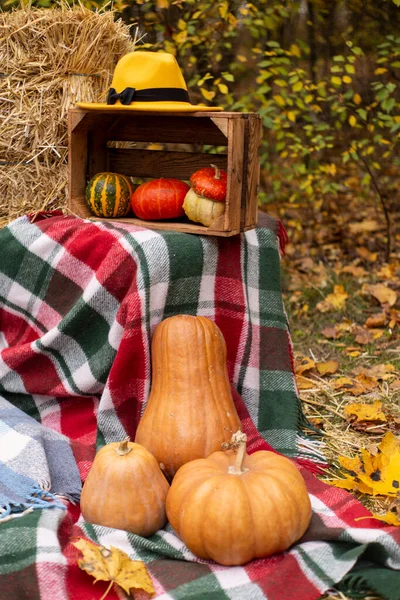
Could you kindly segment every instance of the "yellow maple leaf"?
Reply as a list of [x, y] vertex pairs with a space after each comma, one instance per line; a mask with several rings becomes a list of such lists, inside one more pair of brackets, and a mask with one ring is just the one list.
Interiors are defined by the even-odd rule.
[[114, 582], [123, 588], [125, 592], [129, 594], [131, 589], [141, 589], [153, 596], [155, 592], [152, 582], [145, 565], [142, 561], [131, 560], [127, 554], [121, 550], [112, 546], [109, 549], [103, 546], [99, 546], [81, 538], [72, 544], [81, 551], [83, 556], [77, 560], [79, 567], [84, 570], [94, 578], [96, 583], [99, 580], [111, 582], [102, 599], [106, 596]]
[[345, 406], [344, 410], [344, 414], [349, 417], [354, 415], [358, 421], [387, 421], [386, 417], [382, 410], [382, 402], [377, 400], [372, 404], [359, 404], [355, 403]]
[[372, 453], [365, 449], [361, 450], [360, 454], [353, 458], [339, 456], [339, 461], [342, 468], [349, 472], [345, 475], [345, 479], [340, 478], [327, 481], [330, 485], [350, 490], [357, 491], [374, 496], [379, 495], [390, 497], [397, 497], [400, 489], [400, 440], [396, 439], [392, 433], [388, 431], [383, 438], [376, 452]]
[[339, 285], [335, 285], [333, 293], [329, 294], [325, 299], [317, 304], [316, 307], [320, 312], [326, 312], [336, 310], [340, 310], [344, 308], [346, 299], [348, 298], [348, 294], [345, 291], [343, 286]]

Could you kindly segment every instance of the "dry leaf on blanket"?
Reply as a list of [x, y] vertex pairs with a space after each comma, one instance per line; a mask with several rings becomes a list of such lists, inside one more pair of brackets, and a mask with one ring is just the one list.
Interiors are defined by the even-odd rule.
[[340, 466], [348, 472], [343, 479], [327, 480], [325, 481], [331, 485], [353, 491], [359, 491], [366, 494], [374, 496], [379, 495], [391, 497], [397, 497], [400, 487], [400, 440], [396, 439], [392, 432], [386, 433], [378, 447], [376, 452], [370, 452], [365, 449], [361, 449], [360, 454], [353, 458], [339, 456]]
[[72, 544], [81, 551], [83, 556], [77, 560], [79, 567], [95, 578], [95, 582], [100, 580], [111, 582], [102, 599], [103, 600], [112, 587], [113, 583], [118, 584], [129, 595], [131, 588], [143, 590], [152, 596], [155, 592], [152, 582], [145, 565], [142, 561], [131, 560], [127, 554], [117, 548], [111, 546], [110, 549], [103, 546], [99, 546], [81, 538]]

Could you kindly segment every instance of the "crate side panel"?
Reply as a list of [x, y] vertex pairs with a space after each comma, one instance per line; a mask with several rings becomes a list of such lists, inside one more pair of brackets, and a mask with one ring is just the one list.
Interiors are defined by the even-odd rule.
[[244, 171], [243, 161], [244, 157], [244, 148], [246, 121], [245, 119], [233, 119], [229, 121], [228, 136], [229, 143], [228, 148], [227, 191], [224, 230], [233, 230], [240, 229], [241, 211], [242, 187]]
[[260, 178], [260, 165], [259, 148], [261, 143], [262, 133], [262, 126], [261, 119], [257, 116], [251, 116], [248, 121], [248, 137], [246, 174], [245, 199], [242, 216], [242, 228], [256, 225], [258, 217], [258, 193]]
[[78, 196], [70, 198], [68, 207], [72, 214], [81, 218], [87, 219], [88, 218], [92, 218], [93, 214], [88, 207], [84, 196]]
[[71, 130], [69, 126], [68, 137], [68, 207], [72, 209], [73, 198], [84, 196], [86, 187], [87, 171], [87, 161], [88, 155], [87, 151], [88, 147], [86, 131]]

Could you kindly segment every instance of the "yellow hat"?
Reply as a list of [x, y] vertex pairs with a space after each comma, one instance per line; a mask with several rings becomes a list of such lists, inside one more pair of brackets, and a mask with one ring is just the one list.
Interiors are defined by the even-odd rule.
[[164, 52], [156, 52], [136, 51], [127, 54], [118, 61], [114, 73], [111, 87], [108, 93], [107, 103], [95, 103], [77, 102], [78, 107], [90, 110], [115, 111], [121, 110], [177, 112], [222, 111], [223, 107], [211, 107], [191, 104], [188, 94], [186, 84], [179, 66], [174, 56]]

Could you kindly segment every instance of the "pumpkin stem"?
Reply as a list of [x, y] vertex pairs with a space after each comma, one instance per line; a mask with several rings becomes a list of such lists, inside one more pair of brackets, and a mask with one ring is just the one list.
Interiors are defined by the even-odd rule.
[[218, 180], [222, 179], [221, 178], [221, 174], [220, 170], [216, 165], [212, 164], [211, 163], [211, 168], [212, 166], [215, 170], [214, 178]]
[[232, 449], [237, 450], [237, 454], [234, 465], [229, 467], [228, 472], [230, 474], [237, 475], [241, 475], [248, 471], [249, 469], [243, 466], [244, 459], [246, 454], [246, 449], [247, 435], [240, 430], [239, 430], [234, 434], [232, 436], [229, 445]]
[[115, 449], [115, 451], [119, 456], [123, 456], [126, 455], [132, 451], [132, 450], [133, 449], [128, 446], [128, 441], [129, 443], [130, 439], [128, 436], [127, 438], [126, 438], [120, 442], [119, 447]]

